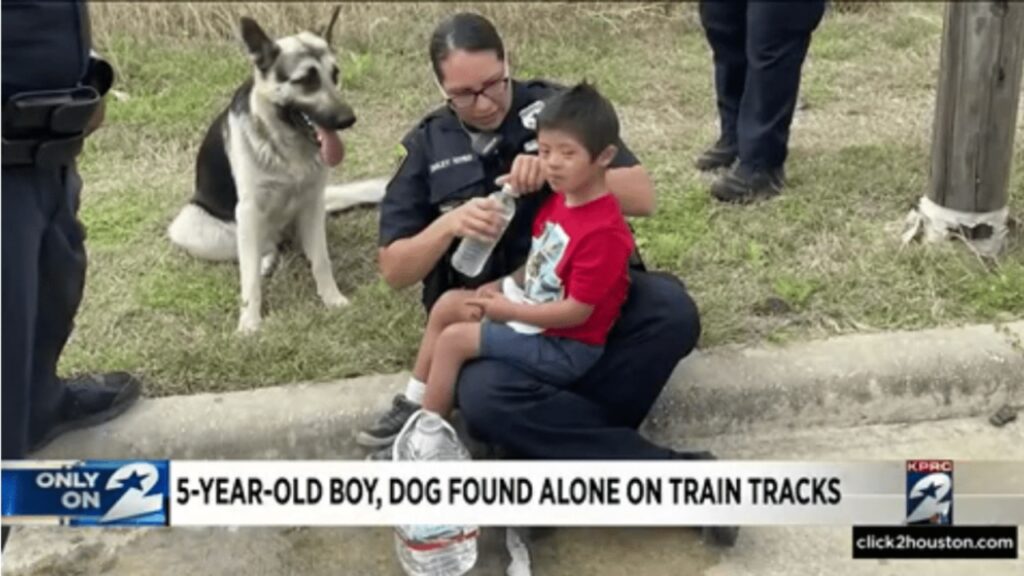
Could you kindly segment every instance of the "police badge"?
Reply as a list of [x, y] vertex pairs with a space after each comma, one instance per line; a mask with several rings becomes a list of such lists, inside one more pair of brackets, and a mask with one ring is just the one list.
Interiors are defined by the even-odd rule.
[[523, 127], [534, 132], [536, 129], [536, 117], [544, 107], [544, 101], [537, 101], [519, 111], [519, 114]]

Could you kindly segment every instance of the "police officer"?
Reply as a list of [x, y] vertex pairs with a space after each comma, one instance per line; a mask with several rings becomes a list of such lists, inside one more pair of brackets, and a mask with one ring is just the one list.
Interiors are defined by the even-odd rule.
[[[98, 125], [103, 115], [102, 96], [114, 81], [111, 66], [91, 56], [87, 7], [81, 2], [6, 2], [2, 3], [2, 276], [2, 460], [20, 459], [67, 431], [103, 422], [123, 412], [139, 395], [140, 383], [125, 373], [81, 376], [68, 382], [56, 376], [57, 361], [70, 333], [82, 293], [85, 277], [84, 231], [76, 216], [81, 185], [74, 162], [86, 135]], [[8, 527], [3, 528], [3, 542], [7, 537]]]
[[721, 127], [720, 140], [697, 159], [697, 167], [702, 170], [729, 169], [712, 184], [711, 194], [723, 202], [744, 203], [777, 195], [785, 184], [784, 166], [790, 127], [797, 100], [802, 66], [810, 44], [812, 34], [822, 18], [826, 0], [813, 0], [796, 2], [722, 1], [704, 0], [699, 6], [701, 21], [713, 52], [717, 103]]
[[[429, 50], [436, 81], [448, 104], [425, 117], [402, 141], [407, 155], [389, 185], [381, 207], [379, 260], [382, 274], [391, 287], [402, 288], [423, 281], [423, 302], [428, 311], [444, 291], [454, 288], [475, 287], [511, 273], [524, 264], [531, 244], [531, 225], [537, 209], [551, 191], [540, 172], [534, 118], [557, 86], [543, 81], [520, 82], [511, 78], [502, 41], [491, 22], [476, 14], [459, 13], [443, 21], [434, 32]], [[669, 276], [645, 272], [636, 258], [628, 299], [598, 365], [570, 391], [539, 381], [508, 365], [495, 360], [478, 360], [463, 367], [456, 392], [461, 415], [475, 435], [515, 457], [538, 459], [638, 459], [709, 458], [711, 453], [677, 451], [651, 443], [636, 431], [680, 359], [689, 353], [696, 343], [701, 329], [696, 306], [679, 281]], [[500, 226], [497, 209], [485, 197], [505, 180], [521, 193], [515, 215], [484, 270], [477, 278], [467, 278], [452, 268], [450, 259], [462, 237], [495, 238]], [[654, 194], [650, 177], [621, 141], [606, 179], [626, 214], [642, 216], [653, 212]], [[391, 439], [417, 405], [407, 399], [422, 397], [422, 385], [411, 381], [405, 394], [395, 397], [390, 410], [371, 425], [375, 439]], [[735, 541], [734, 529], [712, 534], [720, 544]]]

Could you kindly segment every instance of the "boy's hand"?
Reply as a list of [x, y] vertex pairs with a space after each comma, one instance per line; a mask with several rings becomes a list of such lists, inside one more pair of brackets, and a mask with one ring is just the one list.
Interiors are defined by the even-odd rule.
[[507, 322], [511, 320], [515, 320], [515, 313], [518, 305], [499, 293], [470, 299], [468, 303], [480, 307], [484, 316], [493, 321], [498, 322]]
[[519, 154], [514, 160], [509, 173], [497, 178], [496, 185], [503, 186], [506, 182], [511, 185], [516, 195], [528, 194], [539, 191], [543, 186], [545, 181], [539, 157], [529, 154]]

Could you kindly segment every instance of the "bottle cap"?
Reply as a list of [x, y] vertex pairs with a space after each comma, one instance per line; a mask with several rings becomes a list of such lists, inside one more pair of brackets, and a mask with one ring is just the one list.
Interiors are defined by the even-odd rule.
[[435, 433], [440, 431], [443, 427], [443, 422], [439, 415], [427, 411], [423, 411], [416, 424], [416, 428], [421, 432], [430, 433]]
[[519, 195], [515, 189], [511, 185], [511, 184], [506, 182], [502, 186], [500, 191], [501, 193], [509, 195], [513, 197], [518, 197]]

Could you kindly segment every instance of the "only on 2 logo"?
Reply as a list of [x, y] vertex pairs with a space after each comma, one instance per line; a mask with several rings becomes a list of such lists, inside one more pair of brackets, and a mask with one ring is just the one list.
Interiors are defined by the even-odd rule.
[[164, 460], [125, 461], [121, 460], [72, 460], [68, 461], [19, 461], [3, 462], [3, 510], [4, 522], [49, 523], [74, 526], [93, 525], [167, 525], [169, 517], [169, 462]]
[[953, 525], [953, 460], [907, 460], [906, 465], [906, 524], [911, 525]]

